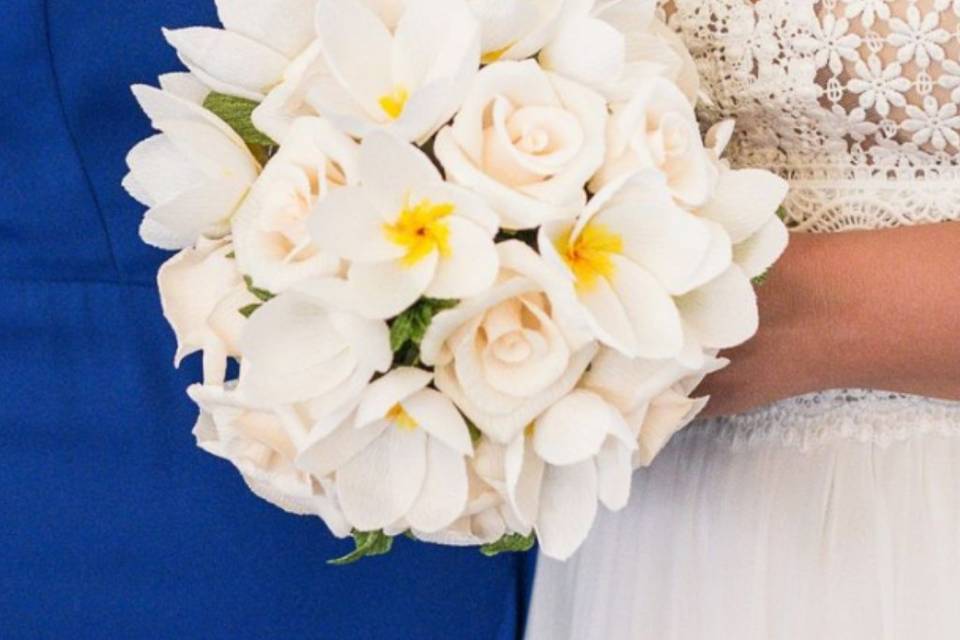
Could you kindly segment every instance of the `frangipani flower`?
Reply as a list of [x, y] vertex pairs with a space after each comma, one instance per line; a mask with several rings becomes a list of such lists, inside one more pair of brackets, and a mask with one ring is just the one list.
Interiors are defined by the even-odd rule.
[[277, 296], [256, 310], [245, 327], [240, 340], [242, 358], [238, 388], [248, 400], [258, 406], [278, 406], [309, 402], [311, 413], [320, 416], [330, 415], [352, 404], [377, 372], [387, 372], [392, 360], [388, 328], [382, 321], [368, 320], [343, 311], [328, 309], [316, 300], [299, 293], [289, 292]]
[[636, 445], [634, 437], [619, 412], [594, 392], [575, 390], [552, 406], [508, 446], [505, 462], [507, 490], [510, 502], [521, 521], [536, 531], [541, 551], [552, 558], [565, 560], [580, 546], [592, 526], [596, 513], [598, 499], [612, 511], [625, 507], [629, 497], [632, 468], [631, 457]]
[[680, 310], [672, 297], [686, 294], [723, 273], [732, 263], [730, 240], [720, 224], [691, 215], [676, 204], [661, 177], [650, 172], [615, 181], [595, 196], [575, 223], [551, 223], [541, 228], [539, 238], [540, 253], [574, 282], [578, 298], [585, 308], [594, 333], [601, 342], [633, 357], [676, 358], [684, 347], [684, 330]]
[[317, 249], [307, 231], [306, 220], [317, 202], [334, 189], [357, 182], [359, 145], [320, 118], [306, 117], [297, 119], [292, 125], [289, 138], [267, 165], [232, 221], [232, 228], [238, 268], [259, 286], [277, 294], [309, 278], [337, 276], [341, 269], [340, 260]]
[[596, 191], [615, 179], [645, 169], [654, 169], [662, 174], [674, 198], [687, 207], [703, 206], [714, 192], [718, 172], [713, 154], [704, 147], [694, 109], [675, 84], [662, 78], [653, 77], [638, 83], [636, 91], [628, 102], [615, 110], [610, 120], [607, 136], [606, 159], [604, 165], [591, 182], [591, 189]]
[[602, 162], [607, 114], [606, 102], [593, 91], [556, 75], [544, 72], [534, 60], [499, 62], [486, 67], [479, 74], [452, 126], [445, 127], [438, 134], [433, 148], [450, 181], [468, 187], [486, 199], [500, 216], [500, 225], [511, 230], [533, 228], [548, 220], [571, 219], [585, 202], [584, 186]]
[[218, 386], [192, 385], [188, 391], [190, 396], [200, 407], [200, 414], [193, 431], [199, 447], [211, 454], [229, 461], [236, 467], [252, 492], [263, 499], [291, 513], [320, 516], [336, 537], [347, 537], [351, 530], [340, 509], [331, 477], [313, 477], [294, 466], [298, 450], [307, 434], [291, 430], [274, 413], [249, 407], [235, 389], [228, 389]]
[[435, 365], [436, 384], [489, 438], [502, 443], [508, 443], [537, 416], [574, 387], [596, 351], [596, 345], [591, 339], [584, 312], [577, 300], [571, 283], [550, 267], [529, 247], [516, 240], [498, 244], [501, 272], [498, 283], [478, 296], [464, 300], [456, 307], [434, 317], [421, 345], [421, 358], [427, 365]]
[[455, 114], [471, 84], [479, 66], [480, 50], [479, 24], [463, 0], [408, 0], [394, 32], [368, 7], [357, 0], [318, 0], [316, 23], [321, 46], [331, 77], [312, 93], [315, 107], [342, 129], [356, 137], [363, 137], [376, 130], [385, 129], [408, 141], [424, 141]]
[[254, 126], [280, 145], [282, 150], [291, 126], [297, 118], [305, 116], [319, 116], [320, 114], [311, 101], [311, 96], [326, 83], [330, 81], [330, 75], [323, 57], [320, 41], [315, 40], [299, 55], [290, 64], [285, 70], [281, 81], [273, 88], [253, 111], [251, 117]]
[[185, 249], [168, 260], [160, 268], [157, 279], [164, 315], [174, 330], [178, 342], [174, 365], [178, 367], [183, 357], [202, 349], [204, 378], [206, 384], [222, 384], [225, 376], [227, 356], [239, 356], [238, 341], [245, 319], [237, 310], [257, 300], [248, 292], [234, 261], [226, 256], [233, 250], [228, 240], [209, 240], [201, 238], [196, 248]]
[[187, 68], [213, 91], [260, 101], [271, 88], [281, 81], [285, 69], [291, 62], [314, 38], [313, 21], [316, 0], [217, 0], [218, 17], [225, 28], [193, 27], [163, 31], [166, 39], [177, 51], [179, 58]]
[[445, 183], [436, 168], [421, 151], [382, 132], [367, 137], [361, 145], [359, 165], [360, 186], [336, 189], [319, 202], [309, 225], [314, 241], [321, 250], [350, 261], [346, 285], [338, 302], [370, 318], [389, 318], [401, 312], [423, 295], [438, 298], [462, 298], [478, 294], [492, 284], [497, 275], [498, 259], [493, 240], [496, 229], [496, 218], [479, 199], [466, 191]]
[[160, 79], [163, 90], [141, 85], [132, 86], [132, 91], [155, 128], [162, 132], [139, 143], [127, 155], [129, 171], [122, 184], [132, 196], [149, 208], [140, 227], [141, 238], [148, 244], [164, 249], [181, 249], [193, 245], [201, 235], [221, 237], [229, 231], [228, 221], [258, 175], [260, 167], [244, 143], [230, 127], [199, 104], [207, 93], [188, 77], [178, 74]]
[[532, 56], [545, 45], [554, 33], [567, 7], [576, 3], [569, 0], [467, 0], [481, 23], [483, 62], [488, 64], [501, 60], [521, 60]]
[[709, 397], [695, 399], [688, 397], [706, 376], [726, 366], [730, 361], [712, 356], [706, 357], [699, 369], [688, 368], [676, 360], [649, 360], [626, 357], [612, 349], [605, 348], [600, 350], [581, 382], [582, 387], [597, 394], [617, 409], [624, 418], [638, 445], [633, 457], [635, 466], [648, 466], [673, 435], [692, 421], [708, 402]]
[[682, 40], [655, 16], [656, 2], [649, 0], [576, 0], [566, 13], [556, 33], [541, 51], [538, 59], [543, 66], [600, 91], [612, 101], [621, 102], [629, 99], [637, 83], [654, 76], [663, 77], [678, 87], [691, 103], [695, 102], [699, 91], [699, 76], [694, 62]]
[[335, 472], [337, 491], [346, 518], [354, 528], [363, 531], [409, 528], [428, 533], [440, 531], [460, 517], [467, 505], [468, 485], [465, 457], [472, 455], [473, 449], [467, 425], [450, 400], [435, 390], [427, 388], [432, 375], [420, 369], [401, 366], [369, 385], [354, 412], [341, 422], [315, 428], [311, 442], [298, 457], [297, 466], [321, 477]]

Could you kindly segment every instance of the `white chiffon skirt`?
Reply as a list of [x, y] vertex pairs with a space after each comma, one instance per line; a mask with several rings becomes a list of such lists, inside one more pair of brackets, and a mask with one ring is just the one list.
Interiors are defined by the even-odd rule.
[[696, 423], [675, 438], [651, 467], [636, 473], [630, 505], [618, 513], [602, 512], [585, 545], [566, 564], [540, 556], [527, 629], [527, 640], [766, 639], [911, 640], [960, 638], [960, 404], [867, 392], [834, 392], [791, 400], [746, 416]]

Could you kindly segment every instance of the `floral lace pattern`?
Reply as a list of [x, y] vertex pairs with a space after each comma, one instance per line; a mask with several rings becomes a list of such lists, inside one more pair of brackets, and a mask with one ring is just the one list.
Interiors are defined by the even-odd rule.
[[[785, 204], [791, 226], [797, 231], [824, 232], [892, 227], [960, 219], [960, 0], [669, 0], [661, 5], [668, 24], [684, 36], [703, 78], [701, 115], [707, 123], [734, 116], [740, 124], [727, 153], [734, 165], [770, 168], [789, 180], [792, 188]], [[960, 435], [960, 404], [875, 391], [843, 390], [793, 398], [742, 416], [704, 421], [687, 430], [690, 434], [711, 433], [739, 446], [776, 439], [787, 446], [810, 447], [841, 437], [881, 444], [928, 432]]]

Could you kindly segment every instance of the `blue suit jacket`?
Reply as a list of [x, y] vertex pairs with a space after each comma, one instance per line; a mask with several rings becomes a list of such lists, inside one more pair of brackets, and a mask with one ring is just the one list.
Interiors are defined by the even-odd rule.
[[491, 639], [516, 637], [522, 622], [523, 591], [530, 572], [522, 557], [482, 558], [475, 550], [432, 547], [399, 540], [392, 555], [337, 569], [324, 563], [350, 546], [331, 537], [320, 520], [289, 515], [252, 496], [231, 466], [196, 449], [190, 432], [196, 412], [183, 390], [200, 376], [196, 360], [173, 370], [174, 337], [162, 319], [154, 281], [157, 267], [168, 255], [141, 244], [136, 231], [143, 211], [120, 187], [127, 149], [152, 132], [127, 88], [134, 82], [153, 83], [159, 73], [180, 68], [159, 28], [215, 23], [213, 0], [4, 0], [0, 60], [0, 627], [0, 638], [434, 638]]

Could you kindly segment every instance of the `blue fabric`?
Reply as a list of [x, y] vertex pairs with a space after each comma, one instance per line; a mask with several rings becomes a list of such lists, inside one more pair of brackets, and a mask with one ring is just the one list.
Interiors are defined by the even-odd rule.
[[195, 358], [178, 371], [172, 369], [173, 335], [162, 319], [154, 283], [157, 266], [168, 256], [141, 244], [136, 233], [143, 210], [120, 189], [126, 150], [150, 132], [127, 87], [179, 67], [158, 29], [215, 22], [213, 0], [4, 0], [4, 34], [0, 41], [0, 384], [0, 638], [408, 638], [507, 639], [519, 636], [530, 557], [483, 558], [476, 551], [433, 547], [399, 540], [392, 555], [341, 568], [328, 567], [324, 560], [344, 552], [348, 544], [333, 539], [319, 520], [288, 515], [251, 495], [231, 466], [196, 449], [190, 431], [196, 412], [183, 390], [200, 376]]

